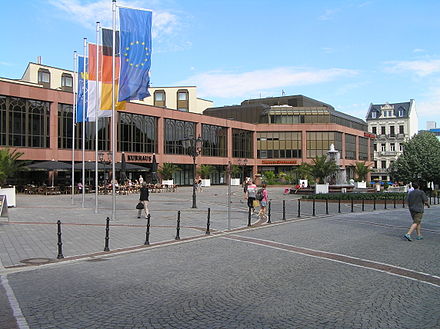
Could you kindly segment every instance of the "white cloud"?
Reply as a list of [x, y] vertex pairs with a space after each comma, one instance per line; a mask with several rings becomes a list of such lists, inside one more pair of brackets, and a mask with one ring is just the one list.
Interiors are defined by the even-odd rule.
[[418, 116], [434, 117], [438, 119], [440, 111], [440, 87], [431, 87], [425, 95], [427, 97], [416, 104]]
[[336, 14], [337, 13], [341, 10], [338, 9], [329, 9], [325, 10], [324, 14], [323, 14], [317, 19], [322, 20], [329, 20], [333, 19]]
[[291, 67], [280, 67], [271, 69], [254, 71], [241, 73], [233, 73], [216, 71], [197, 74], [188, 78], [185, 81], [177, 82], [177, 85], [197, 85], [199, 95], [203, 97], [218, 97], [222, 98], [237, 97], [245, 97], [250, 94], [266, 93], [275, 88], [279, 89], [291, 86], [302, 86], [323, 83], [335, 80], [341, 78], [354, 76], [358, 73], [353, 70], [336, 68], [317, 70], [307, 70]]
[[[63, 12], [67, 14], [67, 18], [87, 28], [95, 29], [97, 21], [101, 22], [101, 26], [106, 27], [112, 27], [112, 2], [108, 0], [98, 0], [93, 2], [89, 2], [78, 0], [49, 0], [49, 3]], [[173, 34], [178, 24], [178, 20], [177, 16], [169, 12], [158, 10], [153, 10], [153, 19], [152, 36], [159, 38], [165, 35]], [[136, 8], [144, 8], [148, 9], [148, 2], [144, 1], [119, 1], [118, 5]]]
[[414, 61], [403, 61], [387, 62], [388, 66], [385, 70], [392, 73], [400, 73], [403, 71], [415, 72], [414, 73], [419, 76], [422, 77], [436, 73], [440, 73], [440, 60], [418, 60]]

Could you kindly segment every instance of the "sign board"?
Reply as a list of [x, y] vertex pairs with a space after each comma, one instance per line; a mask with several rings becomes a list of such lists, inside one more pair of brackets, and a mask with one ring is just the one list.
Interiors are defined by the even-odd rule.
[[0, 195], [0, 217], [6, 217], [9, 221], [8, 212], [8, 207], [7, 202], [6, 195]]

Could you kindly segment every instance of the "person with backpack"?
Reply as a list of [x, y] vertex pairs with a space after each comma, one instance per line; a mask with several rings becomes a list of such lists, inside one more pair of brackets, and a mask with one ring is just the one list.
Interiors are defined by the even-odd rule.
[[265, 184], [263, 184], [261, 189], [257, 192], [256, 198], [260, 203], [260, 210], [258, 216], [261, 219], [267, 219], [267, 215], [266, 213], [268, 201], [268, 192], [266, 188], [268, 186]]
[[248, 184], [246, 192], [247, 196], [247, 202], [248, 208], [251, 208], [253, 213], [254, 211], [255, 213], [254, 201], [256, 200], [257, 186], [251, 181], [249, 181]]

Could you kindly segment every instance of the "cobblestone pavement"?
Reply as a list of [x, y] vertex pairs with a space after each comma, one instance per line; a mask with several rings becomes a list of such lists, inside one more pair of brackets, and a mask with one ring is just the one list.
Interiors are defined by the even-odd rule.
[[[434, 206], [426, 210], [423, 225], [424, 240], [408, 242], [401, 238], [411, 222], [408, 210], [399, 207], [362, 212], [360, 206], [342, 205], [342, 215], [334, 211], [326, 216], [324, 204], [317, 203], [314, 217], [310, 203], [302, 203], [302, 216], [297, 218], [297, 202], [292, 195], [282, 196], [282, 189], [271, 189], [272, 203], [272, 224], [262, 224], [247, 228], [247, 213], [240, 201], [241, 191], [236, 187], [231, 208], [231, 231], [227, 232], [226, 188], [214, 187], [198, 195], [198, 210], [191, 209], [191, 190], [152, 195], [152, 217], [151, 246], [139, 247], [145, 239], [145, 222], [137, 219], [133, 208], [137, 196], [118, 197], [118, 219], [111, 222], [111, 250], [132, 247], [130, 252], [91, 254], [102, 251], [104, 227], [102, 219], [111, 209], [111, 197], [102, 201], [104, 209], [94, 215], [93, 198], [86, 200], [90, 208], [71, 207], [69, 197], [44, 198], [28, 196], [18, 200], [18, 208], [9, 210], [10, 224], [0, 224], [0, 248], [3, 265], [0, 289], [0, 328], [299, 328], [440, 328], [440, 206]], [[61, 211], [67, 215], [62, 218], [66, 261], [56, 263], [56, 244], [47, 241], [56, 240], [56, 230], [53, 223]], [[54, 263], [38, 266], [18, 266], [24, 258], [48, 258]], [[176, 213], [179, 208], [182, 212], [181, 241], [174, 240]], [[211, 235], [204, 234], [208, 206], [212, 213]], [[5, 241], [11, 241], [17, 256], [10, 249], [5, 253]], [[286, 200], [286, 221], [283, 221], [282, 200]], [[254, 225], [258, 218], [252, 217]]]

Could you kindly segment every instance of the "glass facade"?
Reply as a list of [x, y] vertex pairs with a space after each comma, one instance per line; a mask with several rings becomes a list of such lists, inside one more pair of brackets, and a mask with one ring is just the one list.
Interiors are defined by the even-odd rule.
[[50, 148], [50, 102], [45, 102], [22, 98], [5, 96], [0, 96], [0, 124], [1, 128], [0, 135], [0, 145], [4, 146], [25, 147], [46, 148]]
[[359, 160], [366, 161], [368, 160], [368, 138], [363, 137], [359, 137]]
[[301, 132], [257, 132], [257, 158], [261, 159], [274, 158], [302, 158], [302, 136]]
[[119, 129], [119, 151], [125, 152], [148, 153], [157, 153], [157, 119], [154, 117], [144, 115], [128, 113], [124, 113], [120, 112]]
[[202, 137], [203, 143], [202, 153], [204, 156], [208, 156], [227, 157], [227, 128], [223, 127], [205, 124], [202, 124], [202, 134], [201, 139]]
[[188, 138], [195, 138], [195, 126], [196, 126], [194, 122], [190, 122], [171, 119], [165, 119], [165, 140], [164, 144], [166, 154], [186, 154], [184, 147], [183, 149], [182, 140]]
[[318, 156], [327, 155], [328, 150], [330, 149], [330, 145], [333, 144], [336, 150], [340, 152], [341, 159], [343, 158], [342, 149], [342, 133], [338, 132], [331, 132], [325, 131], [323, 132], [307, 132], [307, 139], [306, 143], [307, 147], [307, 158], [314, 158]]
[[[72, 149], [72, 126], [73, 116], [72, 105], [66, 104], [59, 104], [58, 109], [58, 148], [63, 149]], [[100, 118], [98, 121], [98, 146], [99, 150], [108, 151], [110, 150], [110, 118]], [[87, 122], [85, 128], [85, 150], [95, 150], [95, 122]], [[82, 127], [83, 123], [80, 122], [75, 124], [75, 149], [82, 149]]]
[[254, 132], [240, 129], [232, 129], [232, 144], [233, 148], [232, 151], [233, 157], [240, 158], [253, 158], [253, 133]]
[[348, 134], [345, 134], [345, 158], [348, 159], [355, 160], [357, 159], [356, 154], [356, 136]]

